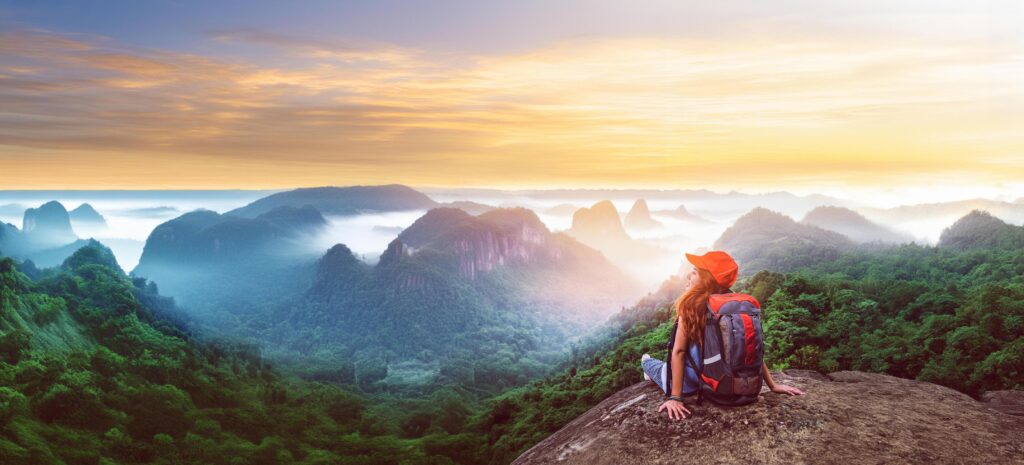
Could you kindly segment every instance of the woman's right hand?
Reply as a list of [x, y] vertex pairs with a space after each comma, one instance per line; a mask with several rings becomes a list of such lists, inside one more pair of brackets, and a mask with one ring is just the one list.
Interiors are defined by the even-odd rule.
[[664, 410], [667, 411], [667, 414], [670, 419], [675, 420], [685, 419], [687, 414], [691, 413], [685, 406], [683, 403], [677, 400], [667, 400], [659, 407], [658, 411], [660, 412]]

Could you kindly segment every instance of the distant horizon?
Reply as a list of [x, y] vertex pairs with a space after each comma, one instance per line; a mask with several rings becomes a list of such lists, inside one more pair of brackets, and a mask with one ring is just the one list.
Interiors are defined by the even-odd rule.
[[975, 200], [987, 200], [1010, 203], [1015, 203], [1024, 200], [1024, 192], [1013, 193], [1009, 192], [990, 193], [980, 192], [969, 192], [958, 195], [948, 192], [938, 193], [943, 195], [931, 195], [926, 198], [909, 198], [905, 193], [889, 192], [879, 189], [868, 190], [873, 196], [873, 200], [865, 201], [865, 190], [853, 195], [820, 191], [803, 191], [784, 189], [759, 190], [743, 189], [718, 189], [711, 187], [681, 187], [669, 188], [647, 187], [554, 187], [460, 186], [414, 185], [398, 183], [382, 183], [378, 184], [344, 184], [269, 188], [141, 188], [137, 189], [115, 188], [84, 188], [62, 189], [47, 188], [31, 189], [0, 189], [0, 202], [4, 201], [4, 195], [20, 195], [35, 199], [40, 195], [61, 193], [75, 195], [94, 195], [100, 193], [228, 193], [269, 193], [311, 188], [401, 185], [417, 190], [427, 191], [434, 190], [476, 192], [501, 192], [505, 193], [526, 192], [597, 192], [682, 193], [706, 192], [713, 195], [760, 195], [787, 194], [803, 198], [821, 196], [877, 208], [946, 203]]

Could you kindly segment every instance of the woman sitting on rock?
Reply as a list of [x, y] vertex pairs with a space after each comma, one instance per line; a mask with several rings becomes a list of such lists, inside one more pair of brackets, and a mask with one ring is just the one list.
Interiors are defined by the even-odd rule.
[[683, 396], [695, 394], [723, 405], [743, 405], [756, 401], [763, 381], [774, 392], [802, 396], [802, 391], [794, 387], [775, 383], [763, 359], [763, 341], [761, 337], [760, 304], [752, 296], [732, 292], [729, 288], [737, 280], [738, 266], [731, 256], [721, 251], [712, 251], [700, 256], [686, 253], [687, 260], [694, 265], [686, 292], [675, 301], [677, 319], [668, 343], [671, 362], [667, 363], [644, 354], [641, 363], [645, 379], [654, 381], [669, 398], [658, 408], [674, 420], [683, 419], [690, 413], [682, 401]]

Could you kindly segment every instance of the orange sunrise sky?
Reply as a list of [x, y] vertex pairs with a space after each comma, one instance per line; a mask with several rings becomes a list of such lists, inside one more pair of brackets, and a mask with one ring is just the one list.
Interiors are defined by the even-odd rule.
[[1024, 197], [1024, 17], [1022, 2], [775, 2], [770, 8], [757, 2], [483, 2], [313, 2], [298, 8], [279, 2], [211, 6], [201, 2], [80, 2], [34, 7], [31, 2], [2, 2], [0, 11], [0, 189], [286, 188], [303, 186], [400, 183], [418, 186], [523, 187], [692, 188], [809, 192], [899, 191], [926, 201], [939, 186], [952, 196]]

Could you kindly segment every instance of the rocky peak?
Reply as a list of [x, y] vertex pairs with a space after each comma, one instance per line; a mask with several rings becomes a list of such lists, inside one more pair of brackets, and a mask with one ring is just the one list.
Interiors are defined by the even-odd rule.
[[319, 261], [319, 265], [321, 272], [333, 274], [359, 266], [362, 264], [349, 247], [344, 244], [339, 243], [330, 248]]
[[454, 230], [460, 229], [462, 225], [474, 222], [475, 217], [461, 209], [453, 207], [438, 207], [428, 211], [400, 233], [398, 237], [405, 244], [419, 248]]
[[629, 238], [623, 226], [617, 210], [610, 200], [606, 200], [595, 203], [591, 208], [580, 208], [574, 213], [570, 233], [575, 237], [579, 237], [585, 240], [600, 240], [606, 238], [618, 240], [628, 240]]
[[378, 266], [388, 266], [400, 262], [403, 258], [412, 254], [413, 250], [404, 243], [401, 238], [396, 238], [389, 243], [386, 249], [381, 255], [378, 262]]
[[57, 244], [63, 244], [75, 241], [77, 237], [73, 231], [70, 221], [70, 216], [62, 204], [56, 201], [49, 201], [37, 208], [29, 208], [24, 212], [23, 221], [23, 232], [35, 242]]
[[626, 227], [634, 229], [654, 229], [662, 226], [662, 224], [651, 217], [649, 207], [644, 199], [637, 199], [634, 204], [626, 216], [624, 222]]
[[929, 383], [876, 374], [846, 371], [823, 375], [811, 371], [792, 370], [774, 375], [777, 381], [799, 387], [807, 393], [800, 397], [764, 392], [757, 403], [740, 407], [719, 407], [707, 401], [696, 406], [693, 398], [685, 399], [694, 416], [674, 422], [656, 410], [664, 400], [663, 393], [652, 382], [641, 382], [614, 394], [520, 456], [512, 465], [550, 464], [555, 463], [593, 465], [702, 463], [708, 464], [758, 463], [762, 464], [839, 463], [846, 465], [890, 463], [913, 464], [953, 463], [1017, 463], [1024, 454], [1024, 417], [1008, 414], [951, 389]]
[[472, 279], [503, 265], [531, 263], [556, 254], [547, 247], [551, 233], [533, 211], [520, 207], [494, 209], [475, 217], [457, 208], [441, 207], [430, 210], [399, 235], [397, 244], [393, 241], [381, 258], [381, 263], [389, 263], [404, 255], [410, 255], [419, 250], [428, 248], [457, 256], [457, 268], [461, 276]]
[[480, 215], [479, 219], [487, 223], [507, 231], [514, 231], [520, 234], [533, 235], [550, 232], [546, 226], [532, 210], [522, 207], [510, 207], [491, 210]]
[[459, 273], [465, 277], [473, 279], [479, 274], [488, 272], [498, 267], [513, 264], [530, 264], [552, 257], [558, 257], [557, 251], [548, 247], [550, 232], [533, 211], [521, 207], [493, 209], [477, 217], [481, 223], [472, 228], [466, 228], [456, 236], [452, 236], [451, 248], [459, 257]]
[[106, 224], [104, 217], [98, 212], [88, 203], [84, 203], [69, 212], [70, 219], [76, 222], [87, 223]]
[[340, 243], [331, 247], [318, 261], [316, 276], [312, 289], [313, 295], [324, 295], [331, 292], [349, 292], [357, 288], [368, 270], [368, 266], [357, 258], [350, 248]]
[[704, 223], [710, 223], [710, 221], [689, 211], [684, 205], [681, 205], [674, 210], [664, 211], [661, 214], [667, 214], [678, 219], [691, 222]]

